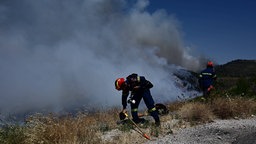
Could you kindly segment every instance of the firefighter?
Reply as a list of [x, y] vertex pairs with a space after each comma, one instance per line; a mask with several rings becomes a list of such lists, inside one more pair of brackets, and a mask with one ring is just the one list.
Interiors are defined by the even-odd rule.
[[208, 63], [207, 61], [206, 69], [202, 70], [199, 75], [199, 85], [201, 89], [203, 92], [203, 96], [206, 100], [209, 96], [210, 92], [214, 87], [214, 82], [215, 82], [217, 77], [215, 71], [213, 67], [213, 62], [209, 61]]
[[[142, 98], [143, 98], [144, 101], [148, 109], [148, 111], [153, 118], [154, 118], [156, 127], [157, 126], [160, 126], [160, 121], [157, 110], [156, 109], [150, 90], [153, 86], [153, 85], [150, 81], [146, 80], [144, 76], [138, 76], [138, 75], [134, 73], [125, 78], [120, 78], [116, 79], [115, 83], [115, 87], [118, 91], [122, 90], [122, 104], [123, 108], [122, 112], [126, 113], [127, 112], [126, 108], [127, 106], [127, 102], [130, 103], [131, 107], [131, 112], [133, 120], [136, 123], [142, 123], [146, 120], [138, 117], [138, 107]], [[128, 97], [131, 92], [130, 98], [128, 99]]]

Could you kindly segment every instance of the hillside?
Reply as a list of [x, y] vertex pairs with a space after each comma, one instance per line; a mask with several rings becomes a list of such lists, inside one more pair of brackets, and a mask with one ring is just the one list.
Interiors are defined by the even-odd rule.
[[223, 65], [219, 65], [215, 67], [216, 73], [218, 77], [216, 84], [216, 89], [221, 93], [229, 93], [229, 95], [236, 95], [251, 96], [249, 97], [254, 96], [256, 95], [256, 60], [234, 60]]
[[217, 65], [215, 69], [219, 76], [224, 77], [255, 77], [256, 75], [256, 60], [236, 60], [229, 62], [223, 65]]

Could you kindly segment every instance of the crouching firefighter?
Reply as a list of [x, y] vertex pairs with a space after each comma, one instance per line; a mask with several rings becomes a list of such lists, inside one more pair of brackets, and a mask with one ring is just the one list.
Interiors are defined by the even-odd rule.
[[[142, 98], [143, 98], [144, 101], [148, 109], [148, 111], [153, 118], [154, 118], [156, 127], [157, 126], [160, 126], [160, 121], [157, 110], [156, 109], [150, 90], [153, 86], [153, 85], [150, 81], [146, 80], [144, 76], [138, 76], [138, 75], [134, 73], [125, 78], [120, 78], [116, 79], [115, 83], [115, 87], [118, 91], [122, 90], [122, 104], [123, 108], [122, 112], [126, 113], [127, 112], [126, 108], [127, 106], [127, 102], [130, 103], [131, 108], [131, 112], [133, 120], [136, 123], [143, 123], [145, 120], [141, 118], [139, 118], [138, 113], [138, 107]], [[131, 95], [128, 99], [128, 97], [131, 91]]]

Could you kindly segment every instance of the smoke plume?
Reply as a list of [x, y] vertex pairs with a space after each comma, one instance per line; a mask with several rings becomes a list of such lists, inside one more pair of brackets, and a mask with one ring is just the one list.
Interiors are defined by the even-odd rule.
[[153, 96], [156, 101], [173, 99], [180, 94], [180, 90], [175, 86], [172, 71], [179, 66], [189, 69], [195, 69], [199, 65], [199, 61], [188, 53], [190, 52], [183, 45], [177, 20], [163, 10], [159, 10], [152, 13], [147, 11], [147, 6], [150, 5], [149, 0], [141, 0], [135, 3], [128, 3], [128, 0], [78, 0], [74, 1], [66, 0], [45, 0], [41, 1], [29, 0], [0, 0], [0, 7], [0, 112], [22, 112], [34, 109], [49, 109], [54, 111], [58, 111], [66, 108], [95, 105], [100, 106], [112, 106], [121, 105], [120, 93], [114, 89], [114, 82], [117, 77], [125, 77], [132, 73], [137, 73], [144, 76], [154, 84], [152, 91]]

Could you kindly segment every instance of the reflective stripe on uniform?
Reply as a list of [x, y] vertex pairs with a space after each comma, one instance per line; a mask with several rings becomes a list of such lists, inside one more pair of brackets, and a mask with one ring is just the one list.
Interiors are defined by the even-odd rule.
[[137, 76], [137, 81], [140, 82], [140, 76]]
[[211, 73], [202, 73], [202, 75], [207, 75], [211, 76], [213, 74]]
[[136, 107], [135, 109], [131, 109], [132, 112], [137, 112], [138, 110]]
[[149, 110], [147, 111], [151, 112], [156, 111], [156, 108], [155, 107]]

